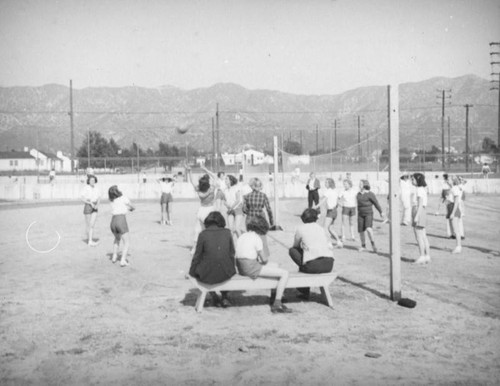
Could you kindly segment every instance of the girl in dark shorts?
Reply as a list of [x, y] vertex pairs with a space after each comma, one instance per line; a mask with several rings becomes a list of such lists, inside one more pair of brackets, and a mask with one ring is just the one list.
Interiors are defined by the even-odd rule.
[[111, 203], [111, 208], [112, 216], [110, 228], [115, 237], [113, 247], [112, 262], [115, 263], [118, 258], [118, 253], [120, 241], [123, 240], [123, 245], [122, 254], [120, 260], [120, 266], [123, 267], [128, 266], [127, 255], [130, 242], [128, 225], [126, 219], [126, 213], [135, 209], [130, 202], [130, 200], [119, 191], [116, 185], [114, 185], [109, 188], [108, 193], [109, 199]]
[[370, 183], [366, 180], [361, 180], [359, 185], [360, 191], [357, 195], [358, 217], [358, 231], [360, 236], [361, 246], [358, 251], [366, 251], [366, 245], [365, 232], [368, 234], [374, 253], [377, 253], [377, 249], [375, 244], [373, 232], [373, 205], [384, 219], [384, 214], [380, 205], [374, 193], [370, 191]]
[[174, 180], [172, 178], [164, 177], [158, 180], [160, 186], [161, 196], [160, 202], [161, 208], [161, 219], [160, 224], [163, 225], [163, 224], [172, 225], [171, 218], [171, 207], [170, 203], [173, 201], [172, 192], [174, 184]]

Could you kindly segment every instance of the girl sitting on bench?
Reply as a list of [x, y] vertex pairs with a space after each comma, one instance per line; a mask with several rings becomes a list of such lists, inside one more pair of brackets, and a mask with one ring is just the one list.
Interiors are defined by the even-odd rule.
[[276, 295], [271, 308], [271, 313], [290, 313], [293, 311], [282, 304], [282, 299], [288, 278], [289, 274], [287, 270], [278, 267], [277, 263], [269, 263], [267, 254], [264, 251], [264, 247], [263, 242], [260, 236], [266, 235], [269, 229], [269, 225], [266, 219], [261, 216], [252, 216], [247, 222], [247, 232], [241, 235], [238, 239], [236, 245], [236, 264], [240, 275], [249, 277], [255, 279], [258, 277], [272, 277], [279, 278], [276, 290]]
[[[294, 239], [293, 247], [289, 249], [289, 254], [292, 259], [299, 267], [300, 272], [313, 274], [320, 273], [328, 273], [332, 271], [334, 262], [333, 255], [333, 251], [330, 243], [322, 227], [316, 223], [318, 218], [318, 214], [316, 210], [311, 208], [304, 211], [301, 216], [303, 224], [297, 228]], [[310, 288], [298, 288], [304, 298], [309, 298]]]
[[[221, 213], [217, 211], [213, 211], [208, 214], [204, 221], [204, 225], [205, 229], [199, 234], [189, 273], [193, 277], [205, 284], [217, 284], [229, 280], [232, 276], [236, 274], [234, 257], [235, 251], [232, 235], [230, 230], [225, 228], [226, 223]], [[212, 298], [215, 306], [227, 307], [231, 305], [227, 296], [227, 291], [221, 291], [221, 298], [214, 292], [209, 292]]]

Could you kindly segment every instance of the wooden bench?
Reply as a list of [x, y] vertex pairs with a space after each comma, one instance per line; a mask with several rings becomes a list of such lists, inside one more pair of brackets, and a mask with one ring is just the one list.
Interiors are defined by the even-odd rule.
[[[234, 291], [249, 290], [266, 289], [275, 290], [277, 286], [278, 278], [272, 278], [260, 277], [254, 280], [248, 277], [242, 276], [237, 274], [227, 281], [213, 285], [202, 283], [190, 276], [188, 277], [200, 291], [196, 303], [195, 308], [197, 312], [202, 312], [207, 293], [213, 291]], [[326, 300], [327, 305], [333, 308], [333, 302], [328, 289], [329, 285], [335, 280], [338, 274], [334, 272], [321, 274], [309, 274], [298, 272], [290, 273], [286, 288], [319, 287], [322, 294]]]

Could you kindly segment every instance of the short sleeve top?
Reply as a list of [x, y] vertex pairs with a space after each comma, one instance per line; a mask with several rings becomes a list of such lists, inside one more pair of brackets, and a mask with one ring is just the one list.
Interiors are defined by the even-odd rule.
[[127, 197], [123, 195], [119, 197], [110, 202], [112, 215], [122, 215], [127, 213], [129, 209], [127, 205], [130, 205], [130, 201], [128, 197]]
[[242, 258], [256, 260], [258, 256], [258, 252], [263, 250], [263, 243], [261, 238], [253, 231], [250, 231], [243, 234], [237, 239], [235, 256], [238, 258]]
[[339, 195], [337, 190], [335, 189], [326, 189], [324, 196], [326, 199], [326, 203], [328, 211], [329, 210], [333, 209], [338, 205], [338, 201]]

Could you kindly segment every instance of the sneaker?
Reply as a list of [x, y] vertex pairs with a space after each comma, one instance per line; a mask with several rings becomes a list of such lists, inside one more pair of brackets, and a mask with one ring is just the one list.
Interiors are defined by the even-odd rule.
[[271, 311], [273, 314], [276, 313], [292, 313], [293, 311], [285, 306], [283, 305], [272, 305], [271, 307]]
[[454, 254], [458, 254], [462, 252], [462, 247], [460, 246], [458, 246], [450, 253]]
[[451, 239], [456, 239], [456, 236], [455, 235], [451, 235], [450, 238]]
[[160, 221], [160, 225], [165, 225], [165, 221], [161, 220], [163, 221]]
[[111, 260], [111, 261], [113, 264], [116, 263], [117, 259], [117, 256], [113, 256]]
[[340, 240], [338, 243], [337, 241], [337, 248], [339, 248], [339, 249], [343, 248], [343, 244]]
[[89, 243], [88, 241], [88, 246], [94, 247], [98, 245], [100, 243], [98, 242], [90, 241]]
[[377, 254], [378, 251], [376, 246], [374, 245], [372, 245], [372, 247], [373, 253]]
[[359, 247], [358, 250], [359, 252], [363, 252], [367, 250], [366, 249], [365, 247]]
[[418, 259], [413, 262], [413, 264], [422, 265], [422, 264], [426, 264], [430, 261], [430, 257], [428, 256], [420, 256]]
[[232, 305], [230, 301], [228, 300], [230, 299], [224, 298], [223, 298], [221, 302], [221, 304], [222, 308], [226, 308], [231, 306]]
[[120, 262], [120, 266], [122, 267], [126, 267], [130, 265], [129, 264], [127, 260], [124, 260]]

